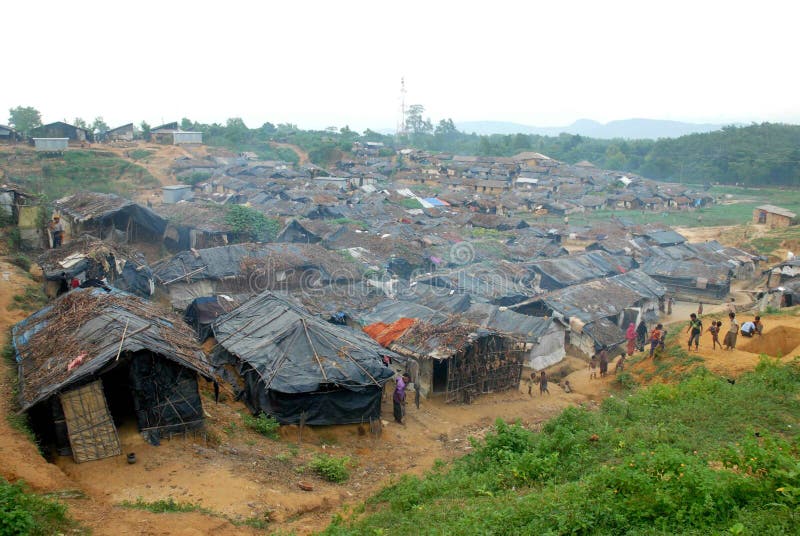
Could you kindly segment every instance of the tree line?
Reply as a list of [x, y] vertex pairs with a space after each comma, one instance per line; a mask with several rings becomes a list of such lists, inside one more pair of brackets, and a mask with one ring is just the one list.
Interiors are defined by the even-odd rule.
[[[556, 137], [526, 134], [497, 135], [479, 135], [458, 130], [452, 119], [442, 119], [436, 123], [424, 116], [425, 108], [415, 103], [406, 112], [405, 131], [397, 135], [387, 135], [368, 129], [360, 133], [347, 127], [331, 127], [321, 130], [304, 130], [291, 123], [277, 124], [267, 122], [256, 128], [249, 128], [241, 118], [230, 118], [224, 123], [199, 123], [184, 117], [179, 124], [182, 130], [202, 131], [206, 144], [227, 147], [236, 151], [253, 151], [262, 158], [296, 162], [298, 157], [292, 150], [274, 145], [275, 141], [297, 145], [308, 153], [312, 163], [326, 167], [350, 156], [354, 142], [382, 142], [386, 146], [381, 153], [387, 156], [404, 147], [463, 155], [492, 156], [512, 156], [521, 152], [534, 151], [568, 163], [588, 161], [600, 168], [639, 174], [652, 179], [681, 182], [713, 182], [749, 185], [800, 186], [800, 126], [774, 123], [753, 124], [748, 126], [729, 126], [717, 131], [656, 140], [599, 139], [564, 133]], [[10, 110], [9, 122], [24, 134], [41, 125], [41, 116], [35, 108], [19, 106]], [[77, 117], [73, 123], [103, 132], [109, 128], [99, 116], [91, 125]], [[148, 139], [151, 126], [144, 121], [138, 126], [142, 137]]]

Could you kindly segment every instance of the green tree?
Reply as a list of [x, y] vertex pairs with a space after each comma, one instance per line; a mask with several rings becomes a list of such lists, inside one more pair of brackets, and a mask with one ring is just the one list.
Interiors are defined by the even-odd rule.
[[406, 126], [415, 134], [429, 134], [434, 130], [430, 119], [424, 119], [423, 114], [425, 110], [424, 106], [420, 104], [414, 104], [409, 106], [408, 110], [406, 112]]
[[111, 129], [105, 122], [101, 116], [97, 116], [91, 126], [92, 131], [102, 134]]
[[88, 129], [89, 127], [86, 121], [80, 117], [76, 117], [73, 121], [73, 125], [80, 128]]
[[250, 131], [242, 119], [238, 117], [226, 119], [225, 136], [232, 144], [241, 144], [247, 141], [250, 136]]
[[185, 117], [181, 119], [180, 125], [180, 129], [186, 131], [194, 131], [196, 128], [196, 124], [189, 119]]
[[149, 141], [150, 137], [151, 130], [151, 126], [145, 121], [141, 121], [140, 127], [142, 132], [142, 138]]
[[9, 124], [25, 136], [28, 136], [32, 130], [42, 125], [41, 116], [39, 111], [32, 107], [17, 106], [17, 107], [9, 109]]

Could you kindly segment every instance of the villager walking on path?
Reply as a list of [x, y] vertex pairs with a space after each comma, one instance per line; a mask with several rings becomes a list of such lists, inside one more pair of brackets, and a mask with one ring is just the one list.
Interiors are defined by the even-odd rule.
[[405, 373], [397, 379], [393, 397], [393, 413], [395, 421], [400, 424], [403, 424], [403, 419], [405, 414], [406, 394], [406, 387], [410, 380], [410, 374]]
[[698, 317], [699, 316], [703, 314], [703, 303], [701, 302], [699, 302], [697, 313]]
[[632, 356], [635, 350], [635, 346], [637, 335], [634, 323], [632, 321], [628, 327], [625, 335], [627, 342], [627, 355]]
[[600, 376], [601, 378], [606, 376], [608, 371], [608, 365], [609, 361], [608, 358], [608, 354], [605, 346], [601, 348], [599, 355], [599, 360]]
[[542, 396], [545, 392], [549, 395], [548, 385], [548, 381], [545, 370], [540, 373], [539, 384], [540, 396]]
[[692, 342], [694, 341], [696, 351], [699, 347], [699, 342], [702, 331], [702, 321], [698, 318], [696, 314], [692, 313], [690, 316], [690, 320], [687, 332], [691, 334], [688, 343], [688, 349], [691, 350]]
[[536, 383], [536, 377], [535, 372], [531, 372], [530, 376], [527, 382], [528, 384], [528, 393], [532, 398], [532, 391], [534, 383]]
[[619, 358], [616, 364], [615, 371], [615, 375], [620, 372], [624, 371], [624, 368], [626, 357], [624, 353], [622, 353]]
[[729, 329], [725, 336], [724, 341], [725, 350], [734, 350], [736, 346], [737, 337], [739, 329], [739, 324], [735, 317], [736, 316], [734, 312], [730, 312], [729, 315], [730, 320], [730, 324]]
[[649, 357], [653, 358], [657, 347], [662, 344], [663, 332], [662, 334], [663, 325], [659, 323], [652, 331], [650, 335], [650, 348]]
[[667, 314], [672, 316], [672, 312], [674, 304], [674, 298], [670, 295], [667, 299]]
[[644, 351], [647, 340], [648, 330], [644, 320], [642, 320], [637, 327], [637, 341], [638, 347], [640, 351]]
[[597, 377], [597, 355], [593, 355], [589, 364], [590, 375], [590, 379], [596, 379]]

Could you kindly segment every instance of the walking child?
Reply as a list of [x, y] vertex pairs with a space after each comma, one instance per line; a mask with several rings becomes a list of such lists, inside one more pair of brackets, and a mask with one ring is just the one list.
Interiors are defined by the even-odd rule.
[[593, 355], [589, 364], [590, 375], [590, 379], [596, 379], [597, 377], [597, 356]]
[[712, 349], [715, 350], [718, 344], [722, 349], [722, 345], [719, 340], [719, 334], [721, 327], [721, 321], [712, 321], [712, 322], [707, 331], [711, 334], [712, 338]]
[[546, 392], [549, 396], [548, 381], [545, 370], [541, 371], [539, 382], [540, 393], [540, 397]]
[[699, 344], [700, 336], [702, 332], [702, 321], [698, 318], [696, 314], [692, 313], [690, 316], [690, 320], [687, 332], [691, 334], [688, 343], [688, 350], [691, 350], [692, 342], [694, 341], [696, 351], [698, 350]]

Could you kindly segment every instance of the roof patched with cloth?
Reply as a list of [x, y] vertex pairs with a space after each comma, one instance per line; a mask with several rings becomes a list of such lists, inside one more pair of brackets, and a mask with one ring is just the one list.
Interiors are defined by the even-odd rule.
[[393, 374], [391, 369], [382, 364], [382, 355], [395, 355], [380, 346], [363, 332], [332, 324], [309, 314], [301, 308], [267, 291], [255, 297], [233, 311], [219, 318], [212, 326], [218, 343], [217, 355], [223, 349], [251, 366], [267, 389], [283, 393], [312, 393], [334, 386], [356, 391], [373, 386], [381, 387]]
[[19, 368], [20, 386], [19, 400], [23, 411], [85, 378], [98, 375], [119, 354], [148, 350], [207, 377], [212, 377], [210, 366], [195, 340], [193, 331], [177, 317], [156, 304], [120, 291], [107, 292], [93, 287], [93, 289], [77, 289], [63, 295], [48, 306], [12, 327], [12, 339]]

